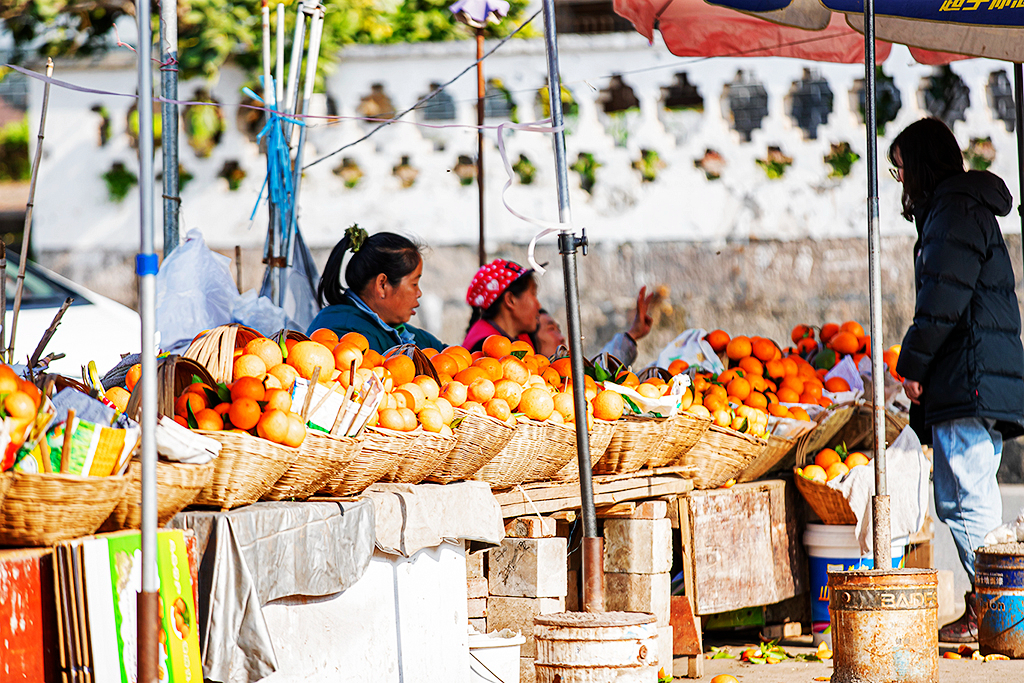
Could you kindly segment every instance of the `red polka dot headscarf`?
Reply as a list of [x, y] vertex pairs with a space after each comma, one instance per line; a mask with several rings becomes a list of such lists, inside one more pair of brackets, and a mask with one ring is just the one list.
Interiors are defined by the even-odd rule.
[[466, 301], [471, 306], [485, 309], [491, 306], [506, 289], [515, 281], [531, 271], [514, 262], [501, 259], [497, 259], [481, 267], [474, 276], [467, 292]]

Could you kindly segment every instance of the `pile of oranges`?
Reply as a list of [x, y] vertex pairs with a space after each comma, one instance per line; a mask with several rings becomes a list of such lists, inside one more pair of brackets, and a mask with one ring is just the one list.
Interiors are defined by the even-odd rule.
[[[786, 349], [786, 354], [799, 355], [805, 358], [814, 357], [816, 367], [829, 369], [846, 356], [851, 356], [854, 363], [859, 365], [861, 359], [871, 355], [871, 337], [865, 333], [862, 326], [858, 322], [850, 320], [841, 324], [829, 323], [822, 325], [818, 333], [819, 340], [815, 340], [815, 328], [805, 324], [799, 324], [792, 329], [791, 338], [794, 346]], [[897, 344], [891, 346], [883, 352], [883, 360], [892, 376], [898, 381], [903, 381], [896, 371], [901, 346]]]
[[867, 465], [870, 461], [866, 455], [860, 452], [847, 453], [845, 446], [840, 446], [836, 449], [826, 448], [821, 450], [815, 457], [814, 464], [808, 465], [802, 468], [797, 468], [796, 473], [805, 478], [820, 483], [824, 483], [844, 476], [855, 467]]
[[0, 363], [0, 415], [4, 422], [4, 426], [10, 438], [10, 442], [5, 452], [0, 452], [0, 472], [13, 465], [14, 455], [23, 443], [31, 428], [39, 411], [42, 401], [41, 391], [32, 383], [22, 379], [7, 365]]

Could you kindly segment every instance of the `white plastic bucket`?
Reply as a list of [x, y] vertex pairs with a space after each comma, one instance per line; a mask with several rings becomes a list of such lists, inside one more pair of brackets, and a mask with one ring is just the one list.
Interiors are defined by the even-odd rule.
[[[831, 646], [830, 619], [829, 614], [828, 573], [874, 568], [872, 554], [862, 555], [857, 537], [855, 525], [829, 525], [808, 523], [803, 539], [809, 556], [809, 575], [811, 587], [811, 612], [813, 645], [825, 642]], [[905, 550], [909, 537], [893, 538], [891, 551], [893, 568], [903, 567]]]
[[491, 683], [520, 683], [520, 647], [525, 641], [525, 637], [507, 628], [501, 631], [484, 634], [471, 630], [469, 636], [470, 680], [474, 683], [480, 682]]

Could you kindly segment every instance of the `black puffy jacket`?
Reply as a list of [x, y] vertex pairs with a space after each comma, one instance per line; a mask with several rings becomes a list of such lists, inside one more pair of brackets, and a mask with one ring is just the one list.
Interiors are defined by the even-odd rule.
[[989, 172], [969, 171], [941, 182], [928, 202], [914, 209], [919, 238], [915, 250], [915, 282], [917, 290], [914, 320], [903, 341], [896, 370], [906, 378], [918, 381], [925, 387], [921, 405], [926, 426], [962, 417], [992, 417], [1006, 436], [1020, 434], [1024, 419], [1024, 350], [1020, 341], [1021, 326], [1012, 265], [995, 216], [1007, 216], [1013, 201], [1004, 181]]

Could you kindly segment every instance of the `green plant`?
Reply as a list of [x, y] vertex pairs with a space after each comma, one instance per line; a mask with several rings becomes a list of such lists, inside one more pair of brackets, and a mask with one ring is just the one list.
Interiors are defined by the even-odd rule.
[[596, 161], [593, 154], [590, 153], [580, 152], [576, 161], [570, 168], [580, 175], [580, 184], [582, 189], [591, 194], [596, 181], [596, 171], [602, 164]]
[[661, 160], [659, 154], [654, 150], [645, 149], [641, 151], [641, 157], [632, 164], [633, 168], [640, 171], [643, 182], [653, 182], [657, 177], [660, 170], [666, 167], [665, 162]]
[[112, 134], [112, 122], [109, 110], [103, 105], [95, 105], [90, 110], [99, 115], [101, 119], [99, 130], [99, 142], [100, 146], [105, 146]]
[[358, 164], [353, 158], [345, 157], [340, 165], [333, 170], [333, 173], [341, 177], [346, 188], [351, 189], [355, 188], [358, 184], [363, 176], [363, 172]]
[[496, 78], [488, 79], [488, 85], [497, 90], [506, 102], [509, 108], [509, 112], [508, 117], [510, 122], [519, 123], [517, 104], [513, 98], [510, 90], [506, 87], [501, 79]]
[[[139, 136], [139, 113], [137, 107], [133, 106], [128, 115], [128, 120], [127, 131], [133, 147], [137, 147]], [[162, 140], [162, 115], [159, 110], [154, 109], [152, 116], [154, 147], [160, 147]]]
[[783, 154], [779, 147], [769, 146], [767, 152], [766, 159], [757, 159], [756, 162], [764, 171], [769, 179], [773, 180], [782, 178], [785, 173], [787, 168], [792, 165], [793, 159]]
[[[876, 131], [879, 136], [884, 136], [886, 125], [895, 119], [902, 105], [901, 97], [892, 77], [885, 74], [881, 65], [877, 65], [875, 71], [876, 91], [875, 95], [876, 107]], [[863, 121], [866, 115], [865, 108], [866, 97], [863, 81], [860, 81], [859, 101], [858, 109]]]
[[115, 203], [119, 203], [125, 199], [133, 187], [138, 184], [138, 179], [136, 175], [125, 167], [124, 163], [120, 162], [115, 162], [108, 171], [101, 176], [106, 184], [109, 200]]
[[27, 116], [20, 121], [12, 121], [0, 129], [0, 181], [23, 181], [29, 179], [31, 171], [30, 167], [28, 142], [29, 134]]
[[631, 114], [639, 114], [639, 108], [631, 108], [624, 110], [608, 113], [609, 121], [605, 128], [607, 133], [612, 137], [616, 146], [625, 147], [629, 138], [628, 122]]
[[831, 149], [829, 154], [824, 157], [824, 161], [831, 167], [829, 174], [829, 178], [844, 178], [850, 173], [854, 163], [860, 159], [859, 155], [853, 152], [848, 142], [843, 142], [836, 144], [831, 144]]
[[996, 155], [996, 151], [990, 137], [984, 138], [971, 138], [968, 148], [962, 151], [971, 169], [980, 171], [987, 170], [993, 163]]
[[[184, 112], [184, 131], [190, 145], [198, 156], [202, 158], [208, 157], [219, 142], [225, 128], [224, 118], [218, 107], [206, 105], [187, 105]], [[213, 101], [208, 92], [201, 89], [195, 93], [194, 98], [199, 101]]]
[[532, 184], [537, 170], [534, 164], [525, 155], [520, 154], [518, 159], [512, 166], [518, 177], [521, 184], [526, 185]]
[[[564, 116], [573, 117], [578, 114], [578, 106], [571, 92], [565, 85], [560, 83], [560, 91], [563, 113]], [[551, 115], [548, 86], [544, 85], [538, 92], [537, 97], [537, 101], [541, 109], [543, 118], [549, 118]]]

